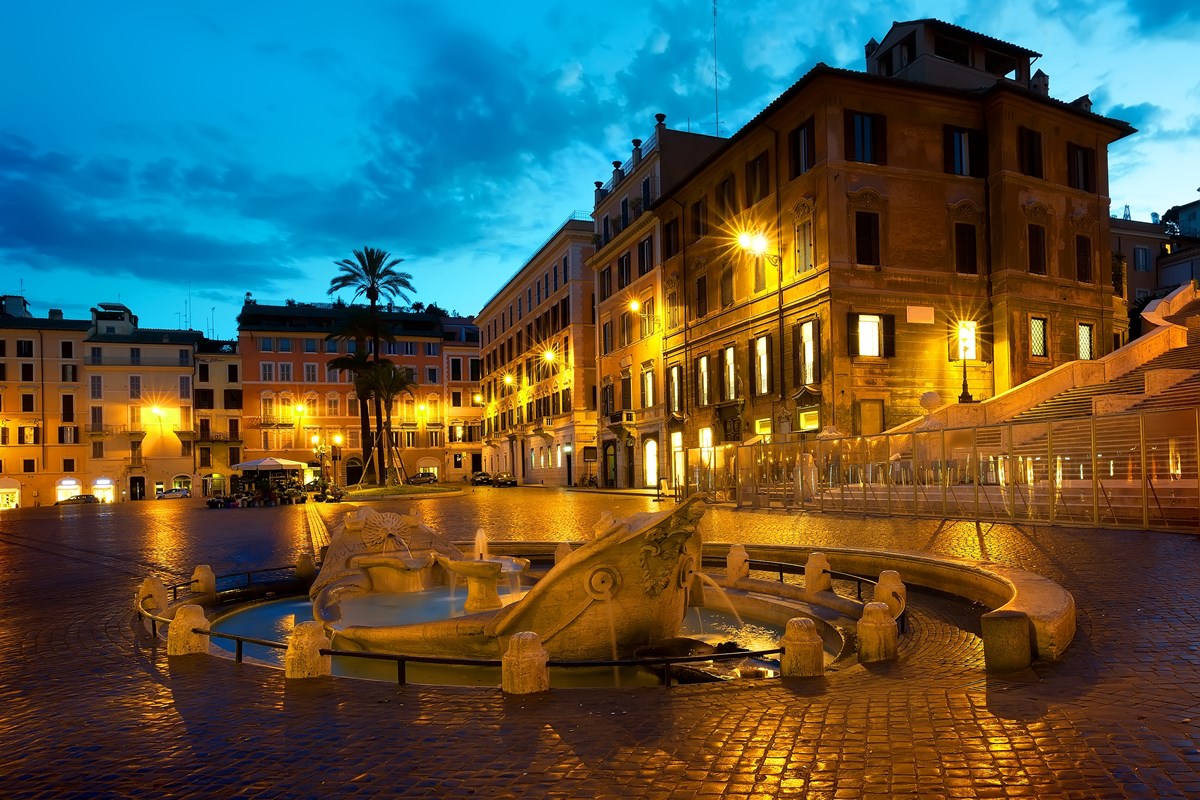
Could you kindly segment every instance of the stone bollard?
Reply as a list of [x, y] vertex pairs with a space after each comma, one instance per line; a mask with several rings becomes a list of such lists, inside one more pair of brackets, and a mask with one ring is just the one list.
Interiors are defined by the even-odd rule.
[[307, 621], [295, 625], [289, 639], [285, 657], [285, 677], [289, 679], [296, 678], [324, 677], [331, 675], [331, 656], [319, 653], [322, 648], [329, 649], [330, 643], [322, 624], [316, 621]]
[[1032, 662], [1032, 653], [1031, 634], [1028, 616], [1024, 612], [1013, 610], [998, 610], [981, 615], [981, 630], [984, 647], [985, 669], [989, 672], [1003, 673], [1019, 671], [1029, 667]]
[[215, 598], [216, 594], [216, 580], [215, 575], [209, 565], [198, 565], [193, 572], [191, 579], [190, 590], [194, 593], [207, 598]]
[[862, 616], [857, 625], [858, 651], [859, 661], [865, 663], [891, 660], [897, 658], [898, 642], [897, 625], [895, 619], [891, 616], [887, 604], [880, 602], [870, 602], [865, 605]]
[[899, 616], [906, 606], [906, 588], [898, 572], [894, 570], [886, 570], [881, 572], [874, 593], [874, 601], [887, 604], [890, 614], [894, 618]]
[[819, 677], [824, 675], [824, 657], [823, 644], [812, 619], [800, 617], [788, 620], [784, 636], [778, 644], [785, 649], [781, 657], [781, 677]]
[[[168, 631], [168, 655], [183, 655], [209, 652], [209, 622], [202, 607], [190, 603], [177, 608]], [[195, 629], [201, 629], [205, 633], [195, 633]]]
[[806, 562], [804, 571], [805, 581], [805, 593], [811, 595], [819, 592], [832, 590], [832, 581], [829, 562], [824, 554], [819, 552], [812, 552]]
[[507, 650], [502, 658], [502, 691], [507, 694], [530, 694], [548, 691], [550, 686], [548, 665], [549, 655], [542, 645], [538, 634], [526, 631], [517, 633], [510, 637]]
[[159, 616], [166, 610], [168, 602], [167, 597], [167, 590], [159, 577], [152, 576], [144, 579], [135, 596], [135, 611], [144, 611]]
[[734, 544], [730, 549], [726, 561], [726, 584], [732, 586], [738, 581], [749, 578], [749, 557], [743, 544]]
[[556, 565], [573, 552], [573, 548], [569, 542], [560, 542], [556, 547], [554, 555], [554, 561]]
[[301, 553], [298, 558], [295, 567], [296, 577], [301, 580], [308, 581], [315, 580], [317, 572], [314, 559], [312, 555], [308, 553]]

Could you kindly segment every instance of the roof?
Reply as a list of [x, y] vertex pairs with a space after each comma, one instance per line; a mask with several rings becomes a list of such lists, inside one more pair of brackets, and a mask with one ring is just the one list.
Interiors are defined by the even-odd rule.
[[[352, 309], [363, 310], [366, 306], [302, 303], [280, 306], [251, 302], [245, 304], [238, 318], [238, 331], [279, 332], [303, 332], [329, 334], [335, 330], [337, 322]], [[429, 313], [395, 310], [389, 310], [381, 305], [378, 310], [382, 318], [391, 327], [393, 335], [443, 339], [443, 326], [474, 328], [473, 324], [462, 318], [451, 318]]]
[[137, 328], [128, 333], [96, 333], [87, 337], [87, 341], [98, 343], [132, 343], [148, 345], [195, 345], [205, 337], [202, 332], [194, 330], [154, 329], [147, 329]]
[[1016, 55], [1026, 56], [1032, 58], [1039, 58], [1043, 55], [1024, 47], [1011, 43], [950, 23], [934, 18], [923, 18], [906, 21], [893, 21], [892, 26], [880, 45], [881, 49], [896, 29], [912, 26], [923, 26], [955, 33], [962, 37], [977, 41], [985, 42], [991, 45], [993, 49]]

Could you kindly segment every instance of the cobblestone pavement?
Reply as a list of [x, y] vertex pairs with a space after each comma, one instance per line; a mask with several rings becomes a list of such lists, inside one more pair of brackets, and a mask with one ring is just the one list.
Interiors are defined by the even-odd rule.
[[[506, 697], [497, 689], [430, 688], [337, 679], [285, 681], [279, 671], [207, 656], [174, 657], [137, 629], [130, 614], [135, 587], [150, 573], [183, 582], [196, 564], [209, 563], [217, 573], [285, 564], [311, 549], [310, 514], [331, 520], [348, 506], [210, 510], [195, 500], [27, 509], [0, 514], [0, 708], [0, 795], [7, 797], [368, 797], [606, 798], [921, 797], [1151, 798], [1200, 797], [1200, 679], [1197, 618], [1199, 538], [1174, 534], [1039, 528], [711, 509], [705, 521], [706, 541], [857, 546], [932, 552], [1013, 564], [1052, 577], [1074, 593], [1079, 607], [1079, 634], [1063, 660], [1000, 679], [984, 676], [977, 628], [980, 609], [937, 593], [911, 590], [912, 624], [896, 663], [846, 666], [817, 681], [620, 690], [560, 690], [525, 698]], [[483, 487], [460, 497], [411, 502], [431, 525], [466, 543], [480, 526], [493, 538], [576, 539], [604, 508], [619, 515], [662, 506], [647, 498]]]

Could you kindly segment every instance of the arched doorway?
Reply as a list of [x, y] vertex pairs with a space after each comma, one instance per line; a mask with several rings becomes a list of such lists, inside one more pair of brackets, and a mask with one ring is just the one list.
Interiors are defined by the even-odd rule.
[[65, 477], [56, 481], [55, 486], [55, 502], [83, 493], [83, 489], [79, 480], [73, 477]]
[[604, 485], [610, 487], [616, 486], [617, 474], [616, 443], [610, 440], [604, 444], [603, 454], [604, 470]]
[[15, 479], [6, 477], [0, 477], [0, 510], [16, 508], [20, 507], [21, 497], [21, 487], [20, 482]]
[[91, 488], [91, 493], [95, 495], [100, 502], [105, 503], [110, 503], [115, 502], [116, 483], [113, 479], [106, 477], [99, 477], [93, 480]]
[[658, 482], [658, 443], [656, 439], [652, 438], [646, 438], [643, 443], [643, 470], [644, 486], [649, 487], [656, 487]]
[[345, 485], [352, 486], [361, 482], [363, 475], [363, 463], [359, 457], [353, 457], [346, 460], [345, 465]]

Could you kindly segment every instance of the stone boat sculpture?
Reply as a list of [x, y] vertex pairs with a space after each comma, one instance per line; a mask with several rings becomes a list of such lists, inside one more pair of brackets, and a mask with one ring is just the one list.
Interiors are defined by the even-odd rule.
[[528, 630], [537, 633], [552, 659], [578, 660], [632, 657], [636, 649], [678, 636], [700, 560], [701, 544], [697, 526], [705, 508], [700, 497], [694, 497], [667, 511], [638, 514], [618, 521], [606, 513], [595, 526], [593, 538], [560, 560], [521, 599], [501, 608], [430, 622], [374, 626], [342, 624], [339, 603], [350, 596], [379, 592], [418, 591], [449, 580], [449, 562], [466, 560], [460, 550], [411, 515], [377, 514], [364, 508], [335, 528], [322, 568], [312, 588], [314, 616], [330, 630], [334, 648], [413, 655], [495, 659], [502, 656], [511, 635]]

